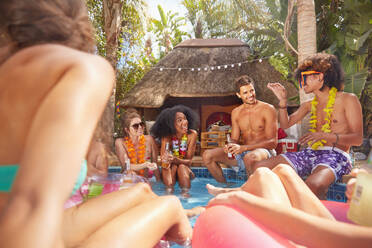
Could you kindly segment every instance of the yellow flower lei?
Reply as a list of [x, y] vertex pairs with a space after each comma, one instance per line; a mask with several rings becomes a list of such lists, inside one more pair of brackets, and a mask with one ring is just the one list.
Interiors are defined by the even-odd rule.
[[[330, 133], [331, 131], [331, 126], [330, 128], [332, 114], [336, 96], [337, 90], [335, 87], [332, 87], [329, 92], [328, 101], [326, 106], [327, 107], [322, 110], [326, 112], [325, 123], [321, 128], [321, 130], [325, 133]], [[316, 96], [315, 96], [311, 103], [311, 113], [310, 122], [309, 120], [310, 127], [309, 131], [314, 133], [315, 131], [316, 133], [317, 123], [317, 106], [318, 102]], [[308, 142], [308, 144], [312, 149], [317, 150], [318, 147], [322, 147], [326, 142], [326, 140], [322, 139], [314, 143]]]
[[[128, 149], [128, 154], [131, 164], [141, 164], [145, 162], [145, 147], [146, 149], [145, 143], [145, 139], [144, 135], [141, 135], [139, 139], [139, 145], [137, 154], [131, 139], [128, 138], [130, 137], [125, 137], [124, 141]], [[144, 169], [141, 169], [139, 172], [140, 175], [144, 175]]]

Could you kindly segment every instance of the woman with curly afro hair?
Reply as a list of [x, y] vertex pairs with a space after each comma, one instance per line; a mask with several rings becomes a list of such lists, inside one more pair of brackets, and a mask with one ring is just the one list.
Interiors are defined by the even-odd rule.
[[191, 186], [190, 179], [194, 176], [190, 168], [195, 151], [196, 146], [197, 134], [195, 130], [199, 123], [199, 119], [196, 113], [186, 106], [180, 105], [173, 106], [175, 107], [165, 109], [160, 113], [151, 129], [151, 134], [157, 138], [161, 139], [162, 178], [164, 183], [171, 192], [172, 189], [178, 178], [179, 185], [185, 194]]

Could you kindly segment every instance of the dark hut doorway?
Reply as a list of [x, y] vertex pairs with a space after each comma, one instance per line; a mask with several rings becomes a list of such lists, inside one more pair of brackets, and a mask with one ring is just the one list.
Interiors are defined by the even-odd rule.
[[[200, 121], [199, 131], [206, 131], [207, 127], [207, 120], [213, 118], [210, 116], [216, 115], [216, 113], [224, 113], [230, 116], [232, 110], [236, 107], [241, 104], [240, 100], [235, 94], [230, 96], [203, 97], [170, 97], [166, 99], [162, 107], [156, 110], [155, 112], [151, 111], [152, 113], [148, 113], [146, 119], [156, 119], [157, 114], [163, 109], [176, 105], [181, 104], [189, 107], [195, 111], [199, 115]], [[218, 115], [221, 116], [221, 114]]]

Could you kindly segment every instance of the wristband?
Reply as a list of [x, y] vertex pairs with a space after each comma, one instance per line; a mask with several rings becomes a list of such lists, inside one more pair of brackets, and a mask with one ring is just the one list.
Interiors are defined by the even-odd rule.
[[279, 105], [278, 104], [278, 108], [281, 109], [287, 109], [288, 105], [283, 106], [283, 107]]
[[338, 144], [339, 139], [339, 135], [335, 133], [334, 133], [336, 136], [336, 140], [333, 144], [333, 148], [334, 147]]

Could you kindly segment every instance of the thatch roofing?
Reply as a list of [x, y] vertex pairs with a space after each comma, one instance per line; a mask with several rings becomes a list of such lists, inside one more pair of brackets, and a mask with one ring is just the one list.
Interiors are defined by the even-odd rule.
[[[205, 97], [228, 96], [235, 95], [234, 79], [242, 75], [246, 74], [252, 77], [256, 83], [255, 87], [258, 99], [274, 104], [278, 101], [271, 91], [266, 88], [268, 82], [280, 81], [287, 88], [289, 97], [298, 94], [296, 88], [290, 83], [282, 80], [281, 75], [269, 64], [267, 60], [248, 62], [250, 55], [250, 49], [246, 44], [236, 39], [194, 39], [185, 41], [178, 45], [153, 68], [129, 91], [121, 102], [121, 106], [127, 107], [148, 108], [158, 108], [162, 106], [165, 100], [169, 97]], [[216, 68], [220, 65], [220, 69]]]

